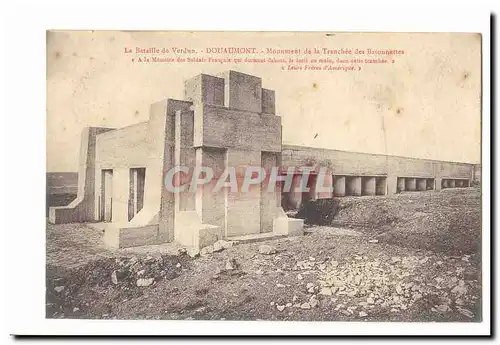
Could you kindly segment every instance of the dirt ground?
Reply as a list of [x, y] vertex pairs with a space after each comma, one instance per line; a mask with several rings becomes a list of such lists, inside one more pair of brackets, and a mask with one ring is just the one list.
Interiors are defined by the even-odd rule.
[[222, 243], [226, 249], [193, 258], [188, 255], [176, 243], [111, 251], [101, 245], [102, 232], [82, 224], [47, 226], [47, 264], [46, 317], [51, 318], [270, 320], [407, 321], [481, 321], [481, 265], [480, 261], [481, 217], [480, 190], [475, 188], [458, 188], [441, 191], [416, 192], [384, 197], [342, 198], [341, 207], [331, 226], [308, 226], [306, 235], [246, 244]]

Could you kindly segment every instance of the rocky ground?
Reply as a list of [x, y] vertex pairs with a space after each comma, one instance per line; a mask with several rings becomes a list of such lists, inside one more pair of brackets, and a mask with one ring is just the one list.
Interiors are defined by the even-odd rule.
[[375, 215], [371, 198], [345, 198], [332, 226], [308, 226], [306, 235], [257, 243], [240, 244], [222, 241], [195, 254], [173, 244], [111, 251], [100, 246], [101, 232], [82, 225], [47, 226], [47, 290], [46, 313], [48, 318], [162, 319], [292, 320], [413, 321], [481, 321], [481, 259], [478, 251], [480, 240], [480, 191], [474, 188], [401, 194], [395, 197], [376, 197], [377, 208], [386, 210]]

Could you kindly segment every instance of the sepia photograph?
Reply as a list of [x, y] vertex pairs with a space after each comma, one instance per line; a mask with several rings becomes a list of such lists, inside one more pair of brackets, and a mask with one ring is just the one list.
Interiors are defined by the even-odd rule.
[[456, 322], [481, 322], [481, 34], [472, 33], [263, 33], [74, 31], [47, 31], [47, 147], [46, 318], [111, 319]]
[[6, 321], [11, 342], [24, 337], [152, 336], [173, 337], [400, 337], [492, 337], [494, 232], [491, 206], [492, 82], [495, 16], [484, 6], [404, 6], [372, 4], [287, 6], [257, 1], [244, 7], [199, 3], [143, 5], [18, 5], [6, 11], [5, 57], [4, 176], [4, 238]]

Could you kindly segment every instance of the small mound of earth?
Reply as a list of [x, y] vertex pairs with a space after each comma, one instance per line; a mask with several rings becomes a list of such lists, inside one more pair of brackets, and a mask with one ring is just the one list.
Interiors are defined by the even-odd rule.
[[305, 223], [340, 228], [347, 228], [359, 231], [373, 239], [402, 246], [451, 253], [472, 253], [480, 251], [481, 239], [481, 191], [477, 188], [456, 188], [440, 191], [433, 191], [404, 193], [386, 196], [368, 197], [346, 197], [311, 201], [303, 204], [296, 217], [304, 219]]

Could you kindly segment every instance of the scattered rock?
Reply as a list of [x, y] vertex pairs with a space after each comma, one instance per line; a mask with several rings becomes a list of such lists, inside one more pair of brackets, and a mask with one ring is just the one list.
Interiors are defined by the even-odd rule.
[[308, 303], [306, 302], [300, 305], [301, 310], [302, 309], [310, 309], [311, 307], [312, 306]]
[[238, 264], [234, 258], [231, 258], [226, 261], [225, 268], [227, 270], [233, 270], [237, 268], [238, 266]]
[[80, 309], [78, 307], [74, 307], [73, 310], [73, 312], [78, 312]]
[[304, 277], [300, 274], [298, 274], [297, 277], [298, 280], [302, 280], [303, 278]]
[[397, 263], [401, 261], [402, 260], [398, 257], [392, 257], [391, 260], [392, 263]]
[[446, 312], [451, 310], [449, 306], [445, 304], [441, 304], [436, 307], [436, 310], [440, 312]]
[[277, 283], [279, 284], [275, 285], [279, 288], [282, 288], [287, 287], [285, 285]]
[[138, 277], [139, 276], [143, 275], [145, 272], [145, 270], [143, 269], [137, 272]]
[[323, 295], [328, 296], [332, 295], [332, 293], [331, 289], [327, 287], [322, 287], [319, 293], [319, 294]]
[[467, 309], [459, 306], [457, 306], [456, 309], [463, 315], [467, 316], [468, 318], [472, 318], [474, 317], [474, 313]]
[[65, 287], [63, 286], [57, 286], [53, 289], [58, 293], [59, 293], [64, 290]]
[[223, 241], [222, 245], [224, 249], [227, 249], [232, 247], [237, 243], [234, 241]]
[[217, 240], [213, 245], [213, 252], [218, 252], [224, 250], [222, 249], [227, 249], [233, 246], [234, 242], [233, 241]]
[[273, 247], [269, 245], [260, 245], [259, 248], [259, 253], [265, 255], [269, 255], [274, 254], [276, 253], [276, 249]]
[[213, 252], [219, 252], [223, 250], [224, 249], [222, 244], [223, 240], [218, 240], [220, 241], [216, 241], [213, 245]]
[[284, 310], [285, 309], [285, 305], [277, 305], [276, 307], [280, 312]]
[[309, 302], [309, 305], [313, 308], [315, 308], [318, 304], [318, 300], [314, 298], [311, 298]]
[[177, 263], [176, 266], [177, 268], [181, 268], [181, 264], [179, 263]]
[[117, 285], [118, 283], [117, 274], [116, 270], [112, 272], [111, 276], [111, 280], [114, 285]]
[[365, 317], [369, 315], [365, 312], [363, 311], [360, 311], [359, 314], [360, 317]]
[[369, 240], [368, 243], [378, 243], [379, 241], [375, 239], [371, 239], [373, 240]]
[[187, 252], [188, 255], [193, 258], [199, 256], [200, 254], [200, 250], [197, 248], [192, 247], [188, 249]]
[[153, 285], [154, 279], [152, 278], [141, 278], [137, 280], [136, 285], [139, 287], [146, 287], [151, 285], [152, 283]]
[[288, 303], [285, 305], [287, 308], [292, 307], [292, 303]]
[[467, 287], [465, 286], [465, 282], [462, 280], [460, 280], [458, 285], [457, 285], [450, 291], [454, 294], [456, 294], [460, 296], [466, 294], [467, 292]]
[[200, 254], [203, 255], [207, 255], [212, 254], [214, 250], [212, 249], [214, 249], [212, 245], [208, 245], [210, 246], [207, 246], [201, 249]]

